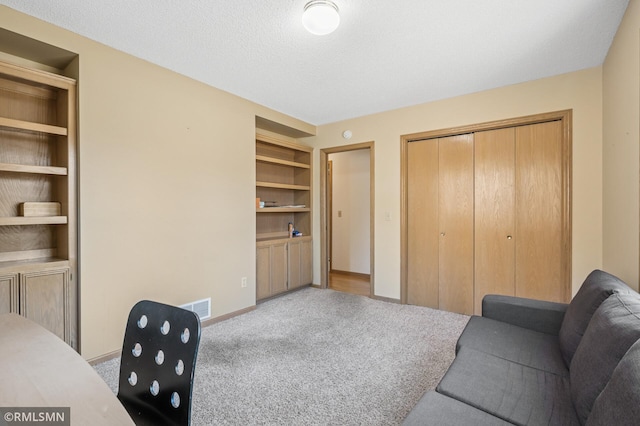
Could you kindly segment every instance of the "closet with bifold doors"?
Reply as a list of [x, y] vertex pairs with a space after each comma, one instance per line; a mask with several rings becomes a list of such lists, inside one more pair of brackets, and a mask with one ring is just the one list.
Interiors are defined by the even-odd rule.
[[487, 294], [499, 294], [562, 302], [570, 299], [570, 232], [571, 110], [552, 113], [406, 136], [402, 140], [403, 215], [402, 244], [402, 300], [406, 303], [466, 314], [481, 314], [482, 298]]

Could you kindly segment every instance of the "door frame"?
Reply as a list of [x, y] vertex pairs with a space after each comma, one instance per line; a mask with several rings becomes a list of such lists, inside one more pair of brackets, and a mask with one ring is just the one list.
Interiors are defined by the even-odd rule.
[[571, 298], [572, 290], [572, 193], [572, 109], [513, 118], [437, 130], [401, 135], [401, 230], [401, 304], [407, 304], [408, 280], [408, 212], [408, 143], [423, 140], [451, 136], [482, 131], [535, 124], [559, 120], [562, 124], [562, 220], [563, 224], [562, 251], [564, 257], [563, 274], [563, 282], [566, 301]]
[[329, 212], [328, 204], [329, 200], [327, 180], [328, 164], [328, 160], [329, 154], [361, 150], [369, 150], [370, 166], [370, 261], [370, 297], [374, 297], [375, 281], [375, 265], [374, 261], [375, 235], [375, 165], [374, 142], [367, 142], [322, 149], [320, 151], [320, 215], [321, 237], [320, 241], [321, 249], [320, 255], [321, 259], [321, 288], [328, 288], [329, 268], [328, 262], [330, 249], [329, 244], [330, 239], [329, 235], [331, 222], [328, 216]]
[[333, 187], [333, 161], [328, 159], [326, 170], [327, 185], [325, 193], [326, 194], [327, 218], [327, 238], [326, 242], [327, 246], [327, 258], [326, 262], [329, 274], [333, 268], [331, 263], [333, 258]]

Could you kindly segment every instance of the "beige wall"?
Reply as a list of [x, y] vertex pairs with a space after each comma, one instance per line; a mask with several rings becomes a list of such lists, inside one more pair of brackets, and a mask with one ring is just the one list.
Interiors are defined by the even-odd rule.
[[[574, 293], [590, 271], [602, 266], [602, 67], [597, 67], [586, 70], [473, 94], [325, 125], [319, 127], [313, 144], [319, 149], [367, 141], [375, 141], [375, 286], [375, 296], [400, 299], [400, 135], [573, 108], [573, 221], [572, 285]], [[314, 282], [320, 282], [319, 241], [316, 237], [314, 250], [315, 260]], [[319, 235], [319, 193], [314, 202], [314, 235]], [[347, 142], [340, 136], [345, 129], [353, 131], [353, 137]], [[314, 185], [319, 188], [319, 168], [317, 164]], [[392, 216], [390, 221], [384, 220], [388, 212]]]
[[640, 114], [640, 0], [631, 0], [623, 20], [603, 66], [603, 131], [603, 177], [604, 193], [603, 206], [604, 210], [603, 235], [603, 264], [605, 269], [617, 275], [638, 290], [639, 268], [639, 226], [640, 210], [639, 206], [640, 188], [639, 184], [640, 174], [639, 166], [640, 150], [639, 118]]
[[[83, 356], [89, 359], [120, 349], [128, 310], [144, 297], [176, 305], [211, 296], [213, 317], [233, 312], [255, 305], [255, 115], [313, 133], [314, 127], [166, 70], [7, 8], [0, 5], [0, 27], [79, 54], [79, 170], [81, 309], [81, 349]], [[241, 289], [240, 282], [242, 276], [248, 277], [249, 286]]]

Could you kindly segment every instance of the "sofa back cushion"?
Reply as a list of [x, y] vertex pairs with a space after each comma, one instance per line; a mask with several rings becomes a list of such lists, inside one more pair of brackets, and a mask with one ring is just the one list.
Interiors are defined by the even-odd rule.
[[639, 340], [628, 351], [615, 369], [609, 382], [595, 401], [587, 421], [586, 426], [607, 426], [614, 425], [618, 426], [637, 425], [640, 417], [640, 342]]
[[628, 293], [632, 291], [623, 281], [612, 275], [600, 270], [594, 270], [587, 277], [577, 293], [570, 303], [565, 314], [559, 333], [559, 341], [562, 354], [565, 364], [569, 367], [575, 352], [591, 319], [592, 316], [602, 302], [615, 292]]
[[571, 397], [576, 412], [581, 423], [584, 424], [589, 416], [595, 401], [607, 384], [620, 361], [634, 343], [640, 339], [640, 296], [636, 293], [628, 294], [613, 294], [602, 303], [593, 316], [576, 351], [570, 366], [570, 375]]

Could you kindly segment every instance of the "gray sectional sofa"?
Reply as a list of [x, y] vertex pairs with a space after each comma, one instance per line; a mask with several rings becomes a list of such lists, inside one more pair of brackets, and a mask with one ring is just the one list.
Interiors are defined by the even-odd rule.
[[483, 301], [482, 316], [472, 316], [457, 343], [455, 359], [435, 390], [427, 392], [404, 420], [404, 425], [578, 425], [599, 426], [640, 425], [640, 296], [619, 279], [603, 271], [595, 270], [587, 278], [569, 305], [504, 296], [486, 296]]

